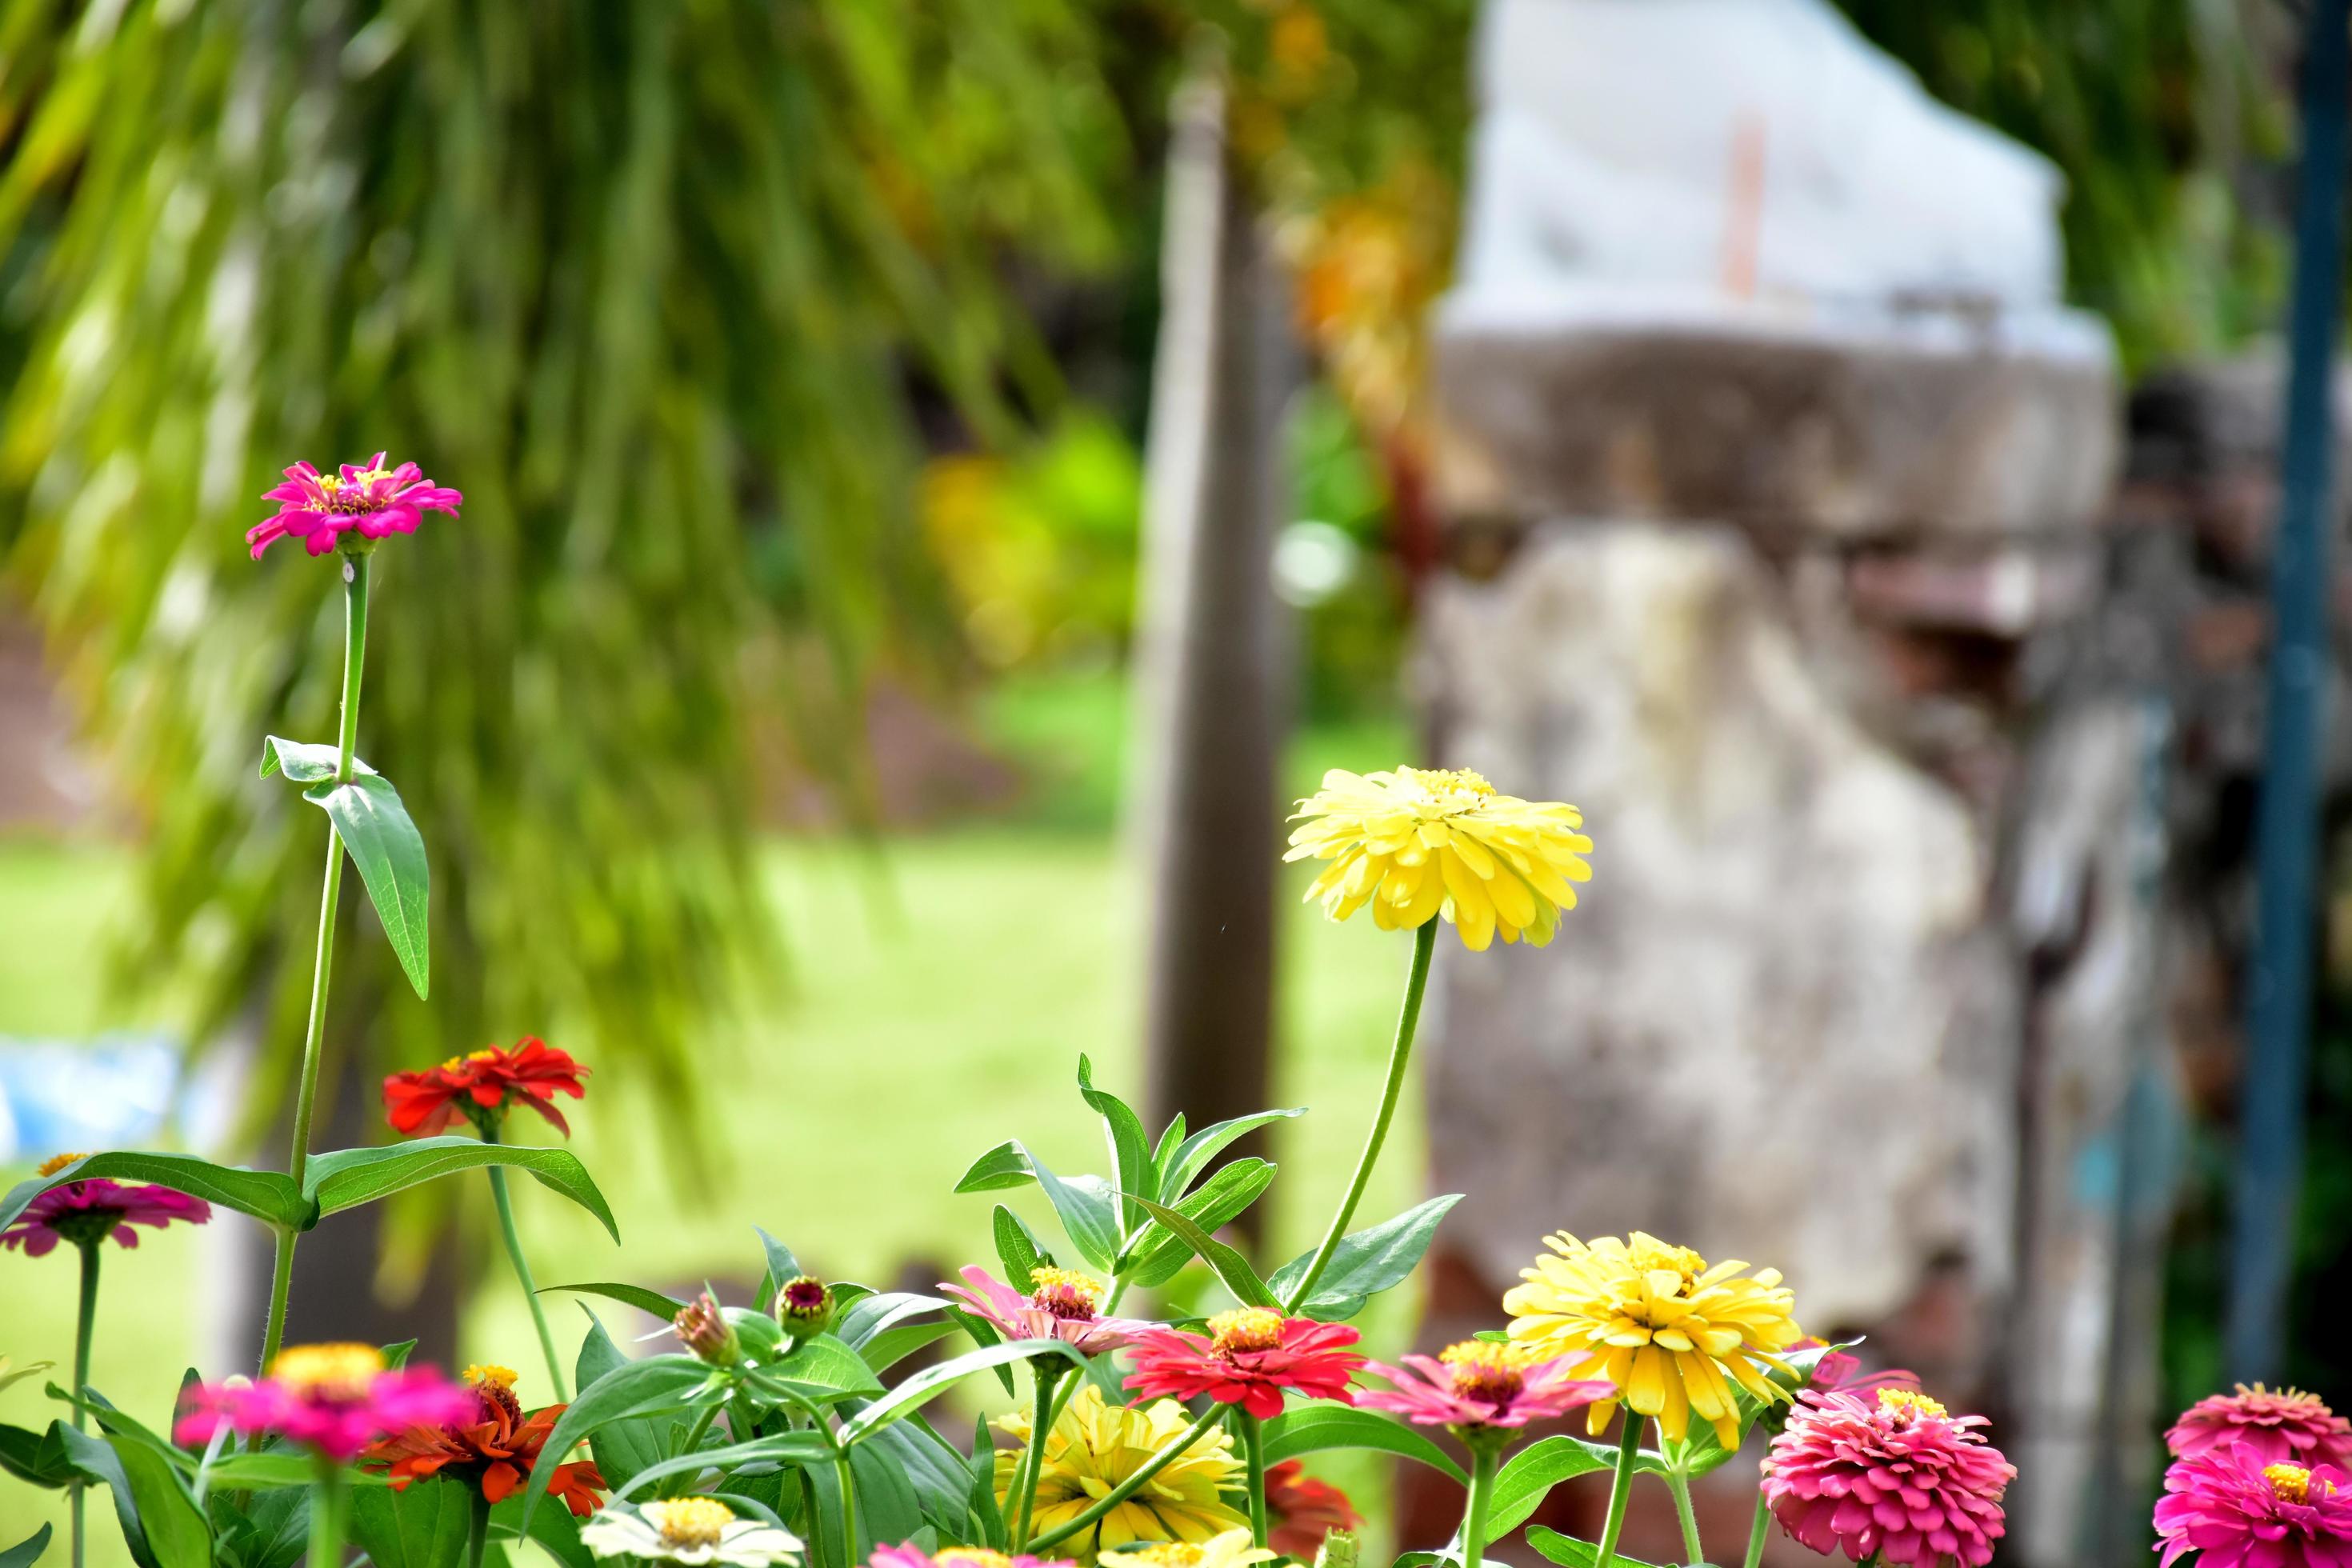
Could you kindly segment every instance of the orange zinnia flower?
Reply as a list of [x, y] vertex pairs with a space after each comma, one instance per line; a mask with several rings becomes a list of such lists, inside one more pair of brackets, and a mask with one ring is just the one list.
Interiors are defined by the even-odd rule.
[[494, 1047], [453, 1058], [434, 1068], [389, 1074], [383, 1086], [390, 1125], [404, 1134], [431, 1136], [445, 1131], [455, 1115], [461, 1112], [486, 1134], [502, 1123], [508, 1106], [528, 1105], [568, 1136], [568, 1124], [551, 1101], [558, 1091], [580, 1100], [585, 1094], [581, 1079], [589, 1071], [566, 1053], [526, 1036], [512, 1051]]
[[[477, 1488], [488, 1502], [497, 1504], [522, 1485], [566, 1406], [558, 1404], [525, 1415], [510, 1388], [516, 1373], [499, 1366], [472, 1366], [464, 1374], [478, 1399], [476, 1420], [441, 1426], [414, 1426], [370, 1445], [361, 1460], [386, 1465], [390, 1486], [397, 1492], [417, 1479], [447, 1473]], [[547, 1485], [548, 1494], [560, 1498], [576, 1518], [593, 1514], [605, 1484], [593, 1460], [555, 1466]]]

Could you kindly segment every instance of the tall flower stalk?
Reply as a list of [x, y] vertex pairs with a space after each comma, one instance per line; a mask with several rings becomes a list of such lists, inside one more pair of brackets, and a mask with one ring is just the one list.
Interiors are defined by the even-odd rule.
[[[562, 1361], [526, 1257], [515, 1220], [505, 1169], [493, 1165], [486, 1170], [507, 1254], [530, 1310], [541, 1349], [555, 1397], [559, 1402], [569, 1398]], [[492, 1123], [484, 1130], [485, 1142], [499, 1142], [499, 1128]]]

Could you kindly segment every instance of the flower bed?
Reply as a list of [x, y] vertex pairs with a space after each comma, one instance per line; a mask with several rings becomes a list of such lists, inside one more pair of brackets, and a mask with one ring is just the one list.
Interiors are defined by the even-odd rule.
[[[1360, 1227], [1357, 1214], [1401, 1100], [1440, 926], [1474, 951], [1554, 936], [1592, 850], [1574, 807], [1513, 798], [1464, 771], [1333, 772], [1299, 808], [1288, 858], [1321, 863], [1309, 894], [1335, 921], [1369, 909], [1381, 929], [1412, 934], [1408, 976], [1381, 1095], [1349, 1182], [1317, 1247], [1265, 1275], [1218, 1233], [1263, 1197], [1276, 1172], [1255, 1157], [1218, 1162], [1236, 1140], [1293, 1110], [1151, 1133], [1081, 1057], [1076, 1083], [1106, 1141], [1106, 1173], [1057, 1174], [1016, 1140], [981, 1153], [957, 1191], [1040, 1190], [1058, 1225], [1045, 1237], [998, 1204], [986, 1250], [933, 1295], [817, 1279], [765, 1233], [764, 1283], [750, 1305], [675, 1300], [625, 1282], [571, 1286], [668, 1319], [677, 1348], [632, 1360], [598, 1327], [566, 1347], [549, 1325], [506, 1184], [519, 1170], [614, 1227], [603, 1194], [569, 1151], [506, 1141], [517, 1107], [569, 1133], [561, 1099], [585, 1099], [587, 1068], [535, 1037], [385, 1079], [386, 1120], [408, 1142], [313, 1154], [309, 1144], [345, 856], [420, 996], [429, 987], [428, 891], [423, 840], [390, 780], [356, 756], [372, 552], [463, 498], [382, 455], [330, 475], [297, 464], [248, 540], [257, 560], [279, 538], [340, 561], [347, 620], [343, 709], [333, 745], [267, 739], [261, 762], [327, 814], [329, 840], [313, 991], [287, 1171], [256, 1171], [154, 1151], [60, 1156], [0, 1200], [0, 1243], [35, 1258], [69, 1246], [80, 1262], [80, 1312], [66, 1415], [42, 1431], [0, 1426], [0, 1468], [69, 1494], [77, 1568], [100, 1495], [142, 1568], [323, 1568], [362, 1552], [383, 1568], [471, 1568], [527, 1541], [572, 1568], [604, 1560], [845, 1568], [1040, 1568], [1043, 1563], [1236, 1568], [1281, 1557], [1353, 1568], [1360, 1521], [1346, 1496], [1303, 1471], [1307, 1456], [1360, 1448], [1433, 1468], [1463, 1486], [1463, 1521], [1447, 1547], [1397, 1562], [1477, 1568], [1491, 1543], [1526, 1526], [1530, 1548], [1560, 1564], [1612, 1564], [1636, 1479], [1663, 1484], [1681, 1521], [1687, 1563], [1704, 1563], [1690, 1482], [1751, 1453], [1759, 1488], [1743, 1562], [1755, 1568], [1770, 1531], [1859, 1563], [1989, 1563], [2012, 1470], [1970, 1415], [1955, 1416], [1902, 1372], [1866, 1377], [1847, 1350], [1806, 1339], [1781, 1277], [1649, 1237], [1549, 1236], [1484, 1332], [1435, 1354], [1370, 1359], [1349, 1320], [1412, 1275], [1454, 1196]], [[525, 1411], [509, 1368], [478, 1364], [453, 1381], [394, 1345], [280, 1345], [296, 1247], [341, 1211], [478, 1170], [491, 1190], [509, 1259], [559, 1402]], [[2200, 1551], [2219, 1567], [2352, 1568], [2347, 1426], [2309, 1396], [2242, 1389], [2184, 1415], [2158, 1522], [2167, 1562]], [[89, 1385], [89, 1355], [104, 1244], [208, 1218], [215, 1206], [252, 1215], [273, 1234], [277, 1266], [254, 1369], [186, 1385], [152, 1425]], [[1597, 1542], [1527, 1524], [1553, 1488], [1587, 1477], [1608, 1500]], [[933, 1401], [956, 1387], [1003, 1409], [958, 1444], [931, 1422]], [[1233, 1305], [1195, 1318], [1161, 1307], [1163, 1288], [1197, 1263]], [[26, 1568], [49, 1546], [47, 1526], [0, 1558]], [[1529, 1432], [1582, 1411], [1582, 1432]]]

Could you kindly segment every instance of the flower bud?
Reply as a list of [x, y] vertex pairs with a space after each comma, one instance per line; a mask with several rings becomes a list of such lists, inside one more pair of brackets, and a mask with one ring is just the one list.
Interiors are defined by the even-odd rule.
[[740, 1340], [709, 1290], [706, 1289], [682, 1308], [674, 1317], [674, 1326], [681, 1342], [693, 1355], [713, 1365], [733, 1367], [742, 1360]]
[[1316, 1554], [1315, 1568], [1357, 1568], [1359, 1558], [1359, 1541], [1355, 1534], [1347, 1531], [1331, 1530], [1327, 1532]]
[[832, 1321], [835, 1304], [830, 1288], [815, 1278], [803, 1274], [786, 1281], [779, 1290], [775, 1301], [776, 1319], [785, 1333], [796, 1340], [823, 1331]]

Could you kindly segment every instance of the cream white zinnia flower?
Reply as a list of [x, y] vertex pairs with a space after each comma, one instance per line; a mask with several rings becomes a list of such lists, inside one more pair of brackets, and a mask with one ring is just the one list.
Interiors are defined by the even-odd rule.
[[599, 1557], [628, 1556], [681, 1564], [690, 1568], [717, 1563], [730, 1568], [768, 1568], [772, 1564], [799, 1562], [803, 1543], [788, 1530], [759, 1521], [740, 1519], [725, 1503], [705, 1496], [635, 1504], [613, 1501], [580, 1527], [580, 1541]]

